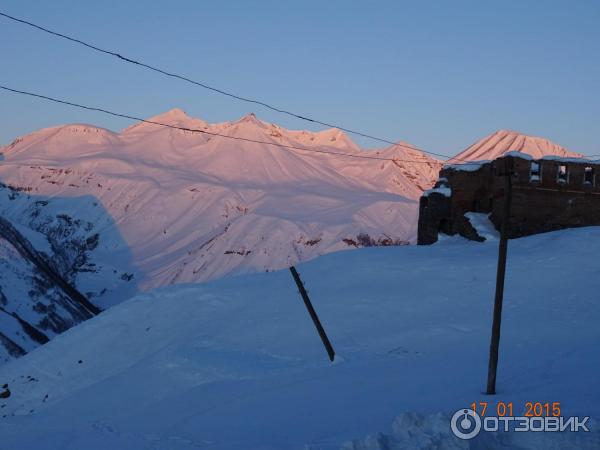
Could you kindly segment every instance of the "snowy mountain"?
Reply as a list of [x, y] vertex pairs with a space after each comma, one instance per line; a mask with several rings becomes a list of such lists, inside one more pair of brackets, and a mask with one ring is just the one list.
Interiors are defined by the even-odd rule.
[[[211, 124], [175, 109], [148, 120], [163, 124], [205, 131], [210, 134], [195, 133], [142, 122], [117, 133], [90, 125], [76, 124], [43, 129], [20, 138], [0, 149], [0, 215], [16, 228], [68, 284], [99, 308], [111, 307], [141, 290], [185, 282], [205, 281], [231, 274], [279, 269], [329, 252], [360, 247], [399, 245], [415, 241], [419, 196], [436, 181], [441, 164], [408, 144], [370, 151], [362, 150], [340, 130], [333, 129], [316, 132], [290, 130], [261, 121], [252, 113], [236, 121]], [[22, 355], [46, 340], [89, 317], [85, 311], [72, 310], [71, 300], [34, 265], [23, 257], [13, 243], [4, 240], [0, 242], [2, 268], [0, 298], [0, 362]], [[535, 155], [577, 155], [545, 140], [502, 130], [468, 148], [457, 158], [490, 159], [516, 149]], [[299, 147], [307, 150], [270, 145], [253, 141]]]
[[43, 448], [47, 450], [111, 449], [116, 450], [209, 448], [213, 450], [264, 449], [339, 449], [354, 450], [458, 448], [531, 449], [599, 449], [598, 421], [590, 424], [591, 433], [481, 433], [473, 442], [460, 441], [450, 434], [449, 415], [478, 401], [514, 403], [515, 416], [525, 411], [525, 402], [560, 402], [564, 416], [600, 416], [598, 377], [600, 353], [593, 349], [600, 338], [600, 303], [595, 299], [600, 286], [597, 261], [600, 250], [600, 227], [590, 227], [543, 234], [510, 241], [496, 398], [484, 395], [497, 260], [497, 241], [477, 243], [451, 237], [435, 245], [376, 248], [330, 254], [297, 267], [338, 356], [330, 363], [288, 270], [229, 278], [196, 285], [169, 286], [135, 297], [66, 332], [21, 359], [0, 367], [0, 386], [7, 383], [11, 396], [0, 400], [1, 448], [25, 450]]
[[[176, 283], [207, 280], [229, 274], [276, 269], [332, 251], [374, 245], [389, 245], [413, 242], [416, 230], [417, 201], [423, 190], [431, 186], [440, 167], [439, 162], [410, 147], [393, 147], [376, 152], [362, 150], [341, 131], [334, 129], [317, 132], [288, 130], [262, 121], [250, 114], [236, 121], [212, 124], [187, 116], [183, 111], [176, 109], [150, 119], [156, 122], [242, 138], [343, 154], [330, 155], [178, 130], [147, 123], [136, 124], [118, 133], [88, 125], [69, 125], [41, 130], [20, 138], [0, 150], [5, 155], [0, 164], [0, 181], [15, 188], [28, 190], [32, 195], [65, 198], [89, 196], [97, 200], [114, 222], [119, 239], [131, 254], [132, 264], [139, 269], [139, 286], [144, 289]], [[395, 161], [345, 157], [344, 154], [378, 156]], [[100, 231], [100, 242], [107, 241]]]
[[532, 137], [515, 131], [505, 130], [500, 130], [475, 143], [448, 161], [458, 163], [465, 161], [493, 160], [511, 151], [516, 151], [528, 154], [535, 158], [541, 158], [545, 156], [572, 157], [582, 157], [583, 155], [569, 151], [559, 145], [541, 137]]

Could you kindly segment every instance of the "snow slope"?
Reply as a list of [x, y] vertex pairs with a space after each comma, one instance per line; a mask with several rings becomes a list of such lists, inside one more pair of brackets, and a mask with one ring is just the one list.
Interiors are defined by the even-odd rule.
[[[8, 383], [13, 395], [0, 402], [2, 449], [74, 449], [335, 449], [468, 448], [466, 443], [450, 437], [447, 415], [476, 401], [560, 401], [564, 415], [600, 416], [598, 376], [600, 356], [595, 347], [600, 337], [599, 275], [600, 227], [589, 227], [539, 235], [510, 241], [498, 380], [498, 397], [484, 396], [498, 243], [476, 243], [450, 237], [435, 245], [376, 248], [330, 254], [297, 266], [338, 355], [331, 365], [287, 271], [233, 277], [204, 284], [165, 287], [133, 298], [70, 330], [22, 358], [0, 368], [0, 385]], [[599, 433], [534, 436], [528, 433], [480, 436], [472, 448], [599, 448]], [[398, 414], [392, 433], [387, 431]]]
[[448, 161], [449, 163], [467, 161], [493, 160], [511, 151], [516, 151], [528, 154], [537, 159], [546, 156], [569, 157], [582, 157], [581, 154], [572, 152], [564, 148], [559, 145], [544, 138], [529, 136], [515, 131], [507, 130], [500, 130], [475, 143]]
[[[376, 244], [414, 242], [418, 206], [417, 201], [423, 190], [431, 186], [441, 165], [435, 160], [412, 148], [396, 147], [380, 150], [377, 154], [396, 161], [385, 161], [334, 156], [172, 129], [140, 122], [119, 133], [88, 125], [69, 125], [41, 130], [20, 138], [0, 150], [5, 155], [0, 167], [0, 180], [7, 184], [28, 189], [35, 195], [66, 198], [88, 195], [97, 199], [114, 220], [141, 274], [140, 285], [143, 289], [175, 283], [207, 280], [229, 274], [276, 269], [332, 251], [356, 247], [361, 241]], [[199, 129], [228, 136], [352, 155], [375, 155], [361, 150], [342, 132], [334, 129], [318, 132], [292, 131], [261, 121], [251, 114], [232, 122], [209, 124], [176, 109], [149, 119], [164, 124]]]

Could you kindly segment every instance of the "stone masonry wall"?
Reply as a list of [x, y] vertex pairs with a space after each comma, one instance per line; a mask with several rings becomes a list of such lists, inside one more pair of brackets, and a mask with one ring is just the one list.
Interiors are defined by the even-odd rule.
[[[548, 159], [533, 160], [528, 155], [513, 153], [491, 162], [466, 164], [446, 167], [440, 171], [440, 180], [434, 189], [425, 193], [420, 202], [418, 244], [430, 244], [437, 241], [438, 233], [459, 234], [470, 239], [482, 240], [465, 217], [466, 212], [488, 213], [492, 222], [499, 230], [504, 197], [504, 179], [502, 175], [506, 158], [512, 159], [512, 198], [508, 234], [512, 238], [570, 227], [600, 225], [600, 164], [586, 160], [570, 159]], [[439, 187], [443, 187], [446, 195], [441, 194]]]

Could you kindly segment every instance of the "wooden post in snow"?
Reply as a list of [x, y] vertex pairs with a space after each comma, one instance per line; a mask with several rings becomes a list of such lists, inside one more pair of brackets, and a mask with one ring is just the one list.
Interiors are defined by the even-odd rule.
[[504, 182], [504, 198], [498, 259], [496, 286], [493, 315], [492, 331], [491, 340], [486, 394], [491, 395], [496, 395], [496, 379], [498, 359], [503, 299], [507, 255], [508, 233], [508, 224], [510, 213], [512, 190], [512, 180], [513, 162], [512, 157], [505, 157], [503, 170]]
[[317, 314], [313, 307], [299, 275], [294, 266], [290, 266], [290, 270], [298, 288], [301, 296], [312, 320], [327, 351], [330, 361], [334, 361], [335, 354], [334, 350], [317, 315]]

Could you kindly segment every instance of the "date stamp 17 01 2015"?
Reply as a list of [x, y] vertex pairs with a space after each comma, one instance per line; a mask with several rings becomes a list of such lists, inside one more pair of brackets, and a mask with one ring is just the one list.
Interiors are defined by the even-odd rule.
[[590, 431], [587, 424], [589, 417], [583, 417], [573, 416], [567, 417], [563, 415], [560, 402], [525, 402], [519, 406], [513, 402], [494, 402], [480, 401], [471, 403], [470, 407], [461, 409], [455, 412], [451, 420], [451, 429], [456, 437], [467, 440], [476, 437], [481, 431], [490, 432], [558, 432], [567, 431], [576, 432], [581, 431], [586, 432]]

